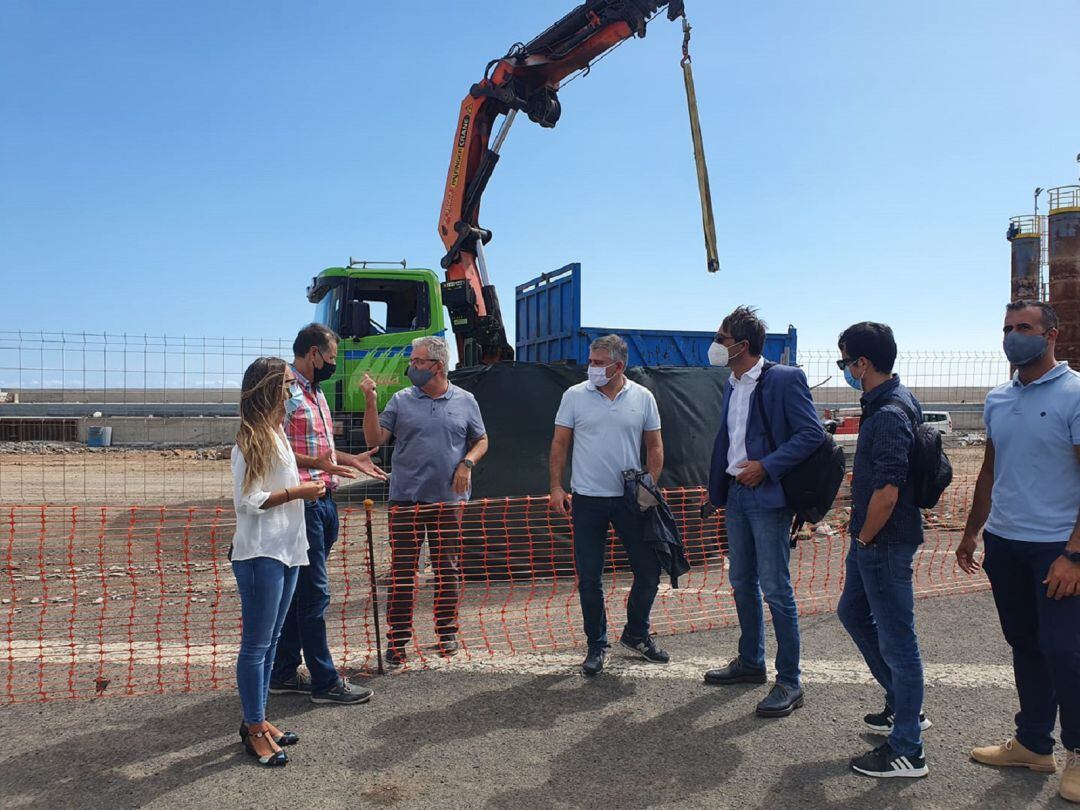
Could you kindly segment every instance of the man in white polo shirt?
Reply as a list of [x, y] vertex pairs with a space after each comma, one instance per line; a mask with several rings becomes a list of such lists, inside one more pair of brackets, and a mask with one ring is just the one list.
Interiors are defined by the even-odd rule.
[[[590, 348], [588, 380], [565, 390], [556, 418], [549, 464], [551, 509], [562, 516], [572, 513], [575, 559], [588, 653], [581, 670], [587, 675], [597, 675], [603, 670], [608, 642], [603, 587], [605, 549], [609, 526], [613, 526], [629, 559], [634, 578], [627, 603], [627, 621], [619, 642], [652, 663], [668, 663], [668, 654], [654, 644], [649, 632], [649, 618], [660, 580], [660, 566], [656, 555], [644, 540], [644, 520], [625, 502], [623, 471], [640, 469], [642, 440], [647, 450], [646, 469], [657, 483], [664, 463], [660, 417], [652, 392], [625, 377], [628, 355], [627, 343], [616, 334], [595, 339]], [[571, 497], [562, 487], [564, 466], [573, 439]]]
[[1067, 755], [1059, 793], [1067, 800], [1080, 803], [1080, 375], [1054, 357], [1060, 319], [1048, 303], [1021, 300], [1008, 305], [1004, 325], [1004, 351], [1017, 370], [1011, 381], [991, 391], [985, 402], [986, 449], [963, 539], [956, 553], [960, 567], [972, 574], [980, 567], [974, 556], [978, 533], [985, 523], [983, 564], [990, 581], [1003, 633], [1013, 652], [1013, 666], [1020, 707], [1014, 736], [1003, 744], [973, 749], [970, 756], [987, 765], [1024, 767], [1037, 772], [1054, 773], [1057, 766], [1053, 753], [1055, 723], [1060, 710], [1061, 740]]

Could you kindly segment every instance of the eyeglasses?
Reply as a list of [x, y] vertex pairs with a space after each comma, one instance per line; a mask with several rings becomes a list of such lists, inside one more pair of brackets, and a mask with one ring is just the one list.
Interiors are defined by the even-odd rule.
[[847, 359], [840, 359], [835, 362], [837, 366], [842, 372], [850, 365], [857, 362], [858, 358], [849, 358]]
[[717, 333], [714, 339], [714, 343], [723, 345], [724, 341], [734, 341], [734, 338], [732, 336], [723, 334], [721, 333]]
[[435, 363], [440, 362], [435, 359], [423, 358], [411, 357], [408, 364], [414, 366], [420, 363]]

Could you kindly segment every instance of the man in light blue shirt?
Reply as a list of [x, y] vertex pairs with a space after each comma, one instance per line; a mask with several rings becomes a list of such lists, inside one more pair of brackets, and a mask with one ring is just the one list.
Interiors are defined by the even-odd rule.
[[[660, 567], [657, 557], [644, 539], [644, 516], [625, 502], [623, 471], [640, 469], [642, 441], [647, 451], [646, 469], [657, 483], [664, 463], [659, 411], [651, 391], [625, 377], [628, 355], [627, 343], [615, 334], [595, 339], [589, 353], [589, 380], [565, 390], [555, 421], [555, 430], [550, 452], [550, 502], [552, 510], [563, 516], [572, 513], [575, 559], [588, 653], [581, 670], [587, 675], [597, 675], [603, 670], [608, 642], [602, 578], [609, 525], [613, 526], [627, 555], [634, 577], [627, 603], [627, 621], [619, 642], [653, 663], [668, 663], [669, 657], [649, 636], [649, 615], [659, 587]], [[563, 487], [563, 473], [571, 439], [573, 443], [571, 498]]]
[[1014, 737], [1003, 744], [973, 749], [972, 758], [989, 765], [1025, 767], [1038, 772], [1055, 772], [1053, 729], [1060, 709], [1061, 740], [1068, 753], [1060, 790], [1063, 798], [1080, 803], [1080, 375], [1054, 357], [1060, 319], [1049, 304], [1022, 300], [1006, 306], [1004, 352], [1017, 370], [1011, 381], [989, 392], [984, 410], [988, 441], [964, 535], [956, 554], [960, 567], [972, 574], [980, 567], [974, 556], [978, 532], [985, 524], [983, 565], [990, 580], [1003, 632], [1013, 651], [1013, 664], [1020, 706]]

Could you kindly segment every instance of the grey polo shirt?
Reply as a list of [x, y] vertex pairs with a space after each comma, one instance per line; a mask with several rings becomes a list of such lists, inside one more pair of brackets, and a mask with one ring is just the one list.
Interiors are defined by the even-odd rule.
[[458, 494], [453, 491], [452, 482], [456, 469], [466, 454], [469, 444], [485, 435], [486, 431], [477, 402], [470, 392], [451, 384], [442, 396], [433, 399], [413, 385], [395, 393], [379, 417], [379, 424], [394, 435], [395, 442], [390, 481], [390, 500], [431, 503], [467, 500], [471, 493]]
[[617, 497], [623, 494], [622, 471], [641, 468], [642, 432], [661, 430], [661, 422], [654, 395], [646, 388], [628, 379], [613, 401], [588, 382], [578, 383], [564, 392], [555, 420], [555, 425], [573, 429], [572, 473], [571, 488], [574, 493], [596, 497]]

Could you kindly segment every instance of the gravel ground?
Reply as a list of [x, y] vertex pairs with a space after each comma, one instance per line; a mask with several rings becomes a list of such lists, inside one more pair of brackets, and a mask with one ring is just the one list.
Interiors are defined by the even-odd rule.
[[[264, 807], [299, 804], [306, 807], [651, 807], [968, 808], [1067, 807], [1057, 796], [1057, 777], [984, 768], [967, 759], [970, 746], [1007, 738], [1016, 701], [1008, 680], [1008, 656], [988, 593], [920, 600], [919, 625], [928, 670], [951, 673], [928, 689], [926, 708], [935, 725], [924, 737], [931, 776], [922, 780], [874, 780], [851, 774], [846, 761], [880, 741], [860, 727], [863, 713], [881, 709], [881, 690], [868, 684], [854, 647], [833, 615], [804, 618], [804, 656], [809, 663], [844, 663], [832, 677], [807, 678], [807, 706], [785, 720], [759, 720], [752, 712], [765, 687], [708, 688], [694, 671], [683, 676], [616, 657], [605, 675], [589, 681], [574, 671], [535, 673], [524, 658], [519, 670], [495, 674], [441, 669], [374, 678], [375, 699], [364, 707], [316, 707], [297, 696], [271, 698], [271, 718], [303, 736], [285, 770], [263, 770], [244, 755], [236, 737], [237, 697], [231, 692], [21, 705], [0, 709], [6, 743], [0, 761], [0, 792], [5, 807], [94, 805], [113, 807]], [[675, 660], [726, 660], [736, 646], [737, 630], [676, 636], [664, 642]]]

